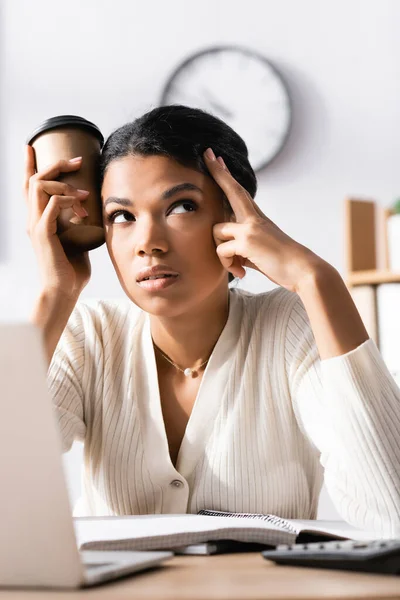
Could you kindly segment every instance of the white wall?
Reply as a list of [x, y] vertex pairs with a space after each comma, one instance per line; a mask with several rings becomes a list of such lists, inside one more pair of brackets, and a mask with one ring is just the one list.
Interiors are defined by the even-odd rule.
[[[35, 261], [26, 232], [26, 208], [21, 194], [22, 150], [25, 137], [42, 119], [59, 114], [79, 114], [95, 122], [107, 136], [116, 127], [157, 105], [163, 84], [173, 68], [190, 53], [217, 43], [238, 43], [258, 50], [275, 63], [287, 81], [292, 95], [294, 114], [293, 131], [286, 148], [272, 165], [260, 175], [258, 201], [263, 211], [285, 231], [330, 262], [344, 275], [343, 218], [343, 199], [348, 193], [376, 198], [385, 205], [400, 193], [400, 177], [397, 163], [400, 155], [400, 46], [399, 29], [400, 3], [395, 0], [248, 0], [244, 3], [225, 0], [131, 2], [127, 0], [70, 0], [64, 3], [47, 0], [3, 0], [1, 6], [2, 45], [1, 50], [1, 120], [0, 173], [2, 232], [0, 239], [0, 316], [2, 320], [24, 319], [29, 315], [40, 286]], [[91, 253], [93, 276], [82, 297], [115, 297], [123, 295], [104, 246]], [[72, 498], [79, 492], [79, 447], [68, 460]], [[254, 292], [276, 287], [258, 273], [249, 273], [242, 286]], [[320, 516], [334, 516], [334, 510], [324, 493], [321, 506]]]

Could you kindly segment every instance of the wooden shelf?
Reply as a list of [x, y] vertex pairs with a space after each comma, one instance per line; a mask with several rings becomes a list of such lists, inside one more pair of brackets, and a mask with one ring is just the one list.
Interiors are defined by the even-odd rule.
[[393, 272], [389, 270], [366, 270], [362, 271], [355, 271], [347, 274], [346, 283], [348, 286], [365, 285], [376, 285], [388, 283], [400, 283], [400, 272]]
[[346, 270], [345, 282], [352, 296], [357, 309], [370, 336], [380, 349], [380, 339], [378, 312], [378, 285], [392, 283], [400, 283], [400, 273], [391, 271], [390, 266], [388, 247], [387, 222], [391, 213], [390, 209], [379, 206], [375, 201], [356, 198], [346, 198], [345, 203], [345, 216]]
[[[389, 209], [379, 206], [375, 201], [352, 198], [346, 198], [345, 203], [345, 226], [346, 248], [346, 283], [350, 288], [359, 285], [375, 285], [400, 282], [400, 273], [391, 271], [389, 265], [387, 230], [387, 221], [391, 213]], [[379, 249], [381, 261], [378, 265], [377, 259]]]

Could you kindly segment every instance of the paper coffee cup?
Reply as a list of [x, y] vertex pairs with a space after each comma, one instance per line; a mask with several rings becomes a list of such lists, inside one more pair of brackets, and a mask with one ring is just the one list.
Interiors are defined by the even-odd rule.
[[89, 214], [87, 217], [78, 217], [72, 208], [62, 209], [57, 221], [57, 234], [63, 247], [67, 251], [76, 251], [81, 252], [91, 250], [102, 245], [105, 241], [99, 180], [99, 159], [104, 140], [103, 136], [96, 125], [79, 116], [67, 115], [62, 115], [48, 119], [39, 125], [32, 133], [26, 142], [34, 148], [36, 166], [36, 170], [39, 171], [60, 159], [68, 160], [78, 156], [83, 156], [80, 169], [69, 173], [63, 173], [55, 180], [65, 182], [77, 188], [89, 191], [89, 195], [82, 204]]

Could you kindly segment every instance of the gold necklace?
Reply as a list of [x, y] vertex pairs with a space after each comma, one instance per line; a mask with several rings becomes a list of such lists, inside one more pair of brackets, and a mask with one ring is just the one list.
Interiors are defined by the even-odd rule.
[[180, 371], [184, 373], [185, 376], [197, 375], [198, 370], [210, 360], [208, 359], [201, 364], [197, 369], [185, 368], [187, 369], [182, 369], [175, 363], [164, 354], [157, 345], [153, 342], [154, 346], [157, 348], [164, 358]]

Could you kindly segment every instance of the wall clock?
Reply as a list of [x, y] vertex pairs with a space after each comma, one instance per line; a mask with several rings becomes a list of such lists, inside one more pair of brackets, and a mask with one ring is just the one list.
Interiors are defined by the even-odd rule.
[[203, 109], [220, 118], [232, 127], [246, 142], [249, 152], [249, 160], [254, 170], [259, 171], [271, 162], [283, 147], [287, 139], [291, 123], [291, 104], [287, 87], [281, 76], [269, 60], [252, 50], [236, 46], [220, 46], [206, 49], [191, 56], [182, 62], [171, 75], [162, 92], [161, 104], [181, 104]]

